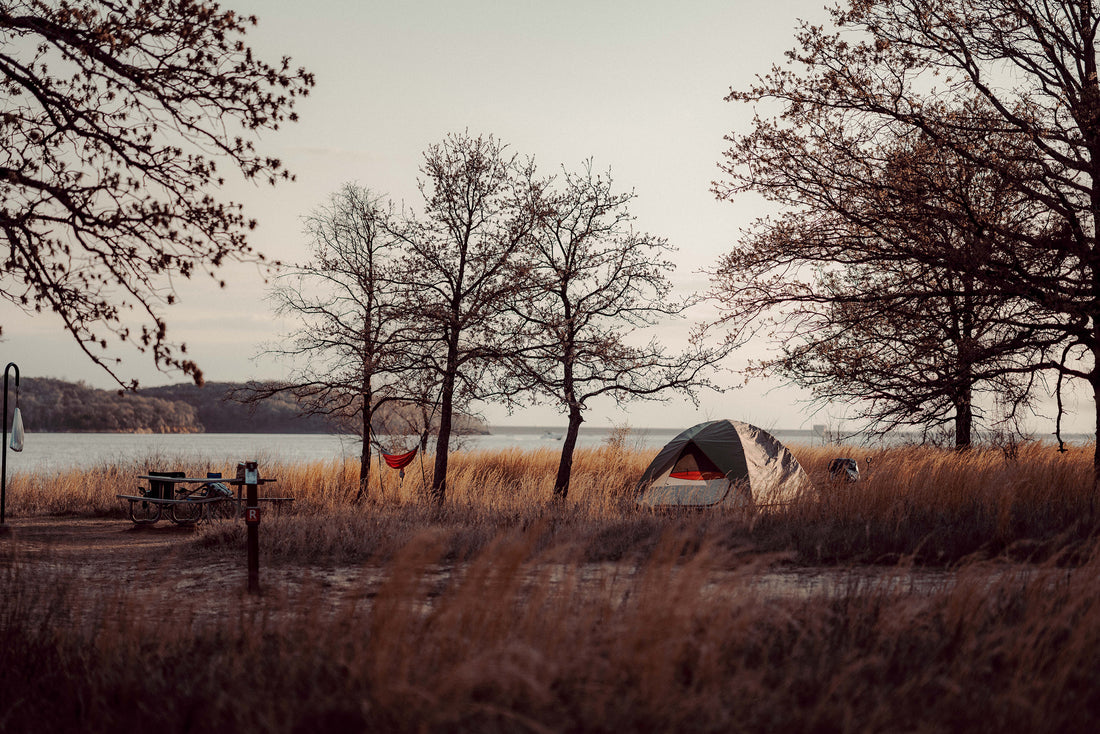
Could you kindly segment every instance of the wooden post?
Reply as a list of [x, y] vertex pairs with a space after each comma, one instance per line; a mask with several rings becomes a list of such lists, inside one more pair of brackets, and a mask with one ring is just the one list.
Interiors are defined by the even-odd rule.
[[260, 512], [258, 502], [258, 485], [260, 481], [256, 461], [243, 462], [243, 479], [245, 483], [246, 493], [245, 519], [247, 530], [248, 584], [248, 592], [254, 594], [259, 593], [259, 574], [258, 531], [260, 519]]

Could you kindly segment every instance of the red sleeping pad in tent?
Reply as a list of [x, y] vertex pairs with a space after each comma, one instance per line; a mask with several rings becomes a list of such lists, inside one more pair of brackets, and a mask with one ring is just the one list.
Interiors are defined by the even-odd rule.
[[678, 479], [691, 480], [711, 480], [725, 478], [721, 472], [685, 471], [680, 472], [671, 472], [670, 477]]
[[705, 455], [695, 444], [689, 444], [678, 459], [669, 476], [676, 479], [689, 480], [704, 480], [724, 479], [725, 475], [710, 458]]

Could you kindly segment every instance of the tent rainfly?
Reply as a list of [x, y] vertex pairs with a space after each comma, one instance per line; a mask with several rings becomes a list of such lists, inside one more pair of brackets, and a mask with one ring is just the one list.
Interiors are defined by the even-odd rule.
[[813, 489], [812, 482], [788, 449], [769, 433], [747, 423], [728, 420], [717, 420], [699, 424], [687, 429], [666, 444], [643, 474], [638, 484], [638, 503], [653, 507], [690, 506], [698, 507], [719, 506], [757, 509], [786, 503]]

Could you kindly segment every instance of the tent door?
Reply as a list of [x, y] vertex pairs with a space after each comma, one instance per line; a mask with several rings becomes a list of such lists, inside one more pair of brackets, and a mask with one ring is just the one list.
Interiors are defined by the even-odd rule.
[[716, 505], [724, 501], [730, 492], [732, 483], [725, 478], [708, 480], [692, 480], [674, 479], [670, 475], [659, 479], [646, 489], [638, 499], [641, 504], [657, 507], [663, 506], [704, 507]]

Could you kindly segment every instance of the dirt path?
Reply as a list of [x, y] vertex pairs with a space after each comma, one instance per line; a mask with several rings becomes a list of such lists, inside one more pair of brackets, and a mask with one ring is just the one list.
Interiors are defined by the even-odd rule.
[[8, 545], [28, 558], [36, 558], [48, 555], [54, 559], [93, 564], [122, 561], [145, 562], [166, 554], [179, 552], [195, 534], [195, 527], [178, 526], [167, 523], [148, 526], [137, 526], [127, 520], [114, 518], [89, 518], [48, 516], [10, 519], [6, 523], [9, 527], [8, 535], [0, 537], [0, 542]]
[[[9, 558], [29, 572], [22, 575], [24, 581], [41, 578], [49, 585], [50, 579], [75, 578], [87, 592], [110, 593], [114, 590], [146, 590], [182, 601], [197, 594], [205, 597], [236, 596], [247, 587], [246, 557], [242, 554], [232, 558], [196, 547], [192, 542], [198, 529], [164, 523], [148, 526], [136, 526], [127, 519], [45, 516], [9, 519], [9, 532], [0, 536], [0, 557]], [[269, 571], [264, 579], [269, 585], [276, 582], [276, 574]], [[279, 573], [279, 584], [285, 580], [286, 573]]]
[[[45, 516], [8, 519], [9, 531], [0, 535], [0, 562], [10, 559], [28, 572], [20, 575], [24, 583], [40, 579], [47, 584], [60, 577], [74, 578], [90, 594], [126, 590], [152, 593], [172, 604], [200, 604], [220, 614], [235, 605], [259, 600], [247, 594], [247, 559], [243, 541], [239, 549], [206, 549], [191, 542], [202, 529], [163, 522], [154, 525], [136, 526], [127, 519]], [[355, 588], [362, 590], [361, 583], [377, 584], [377, 571], [364, 580], [361, 570], [288, 565], [272, 566], [264, 565], [261, 551], [260, 598], [273, 594], [296, 593], [305, 586], [325, 596]]]

